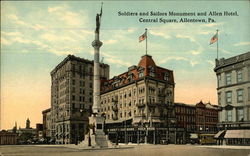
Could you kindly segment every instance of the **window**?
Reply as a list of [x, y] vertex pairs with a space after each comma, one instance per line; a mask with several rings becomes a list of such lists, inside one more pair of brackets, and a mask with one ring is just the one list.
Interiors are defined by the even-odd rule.
[[164, 80], [169, 81], [169, 75], [167, 71], [164, 75]]
[[230, 91], [228, 92], [226, 92], [226, 103], [228, 104], [232, 103], [232, 92]]
[[72, 100], [75, 100], [75, 95], [72, 95]]
[[221, 85], [221, 74], [218, 74], [217, 77], [217, 84], [219, 88]]
[[248, 80], [250, 80], [250, 66], [246, 68], [248, 69]]
[[142, 71], [140, 71], [139, 74], [139, 78], [144, 76], [144, 72]]
[[237, 73], [237, 80], [238, 84], [240, 82], [242, 82], [243, 78], [242, 74], [242, 70], [238, 70]]
[[227, 121], [232, 121], [232, 110], [229, 110], [227, 111], [226, 112]]
[[93, 87], [92, 83], [89, 83], [89, 87], [92, 88]]
[[243, 108], [238, 108], [237, 111], [237, 121], [243, 121], [244, 119], [244, 112]]
[[155, 77], [155, 72], [154, 67], [150, 66], [149, 67], [149, 74], [151, 77]]
[[230, 73], [226, 73], [226, 85], [230, 85], [231, 83], [231, 71]]
[[250, 101], [250, 87], [248, 87], [248, 101]]
[[73, 78], [72, 83], [74, 86], [75, 84], [75, 80]]
[[237, 90], [237, 102], [243, 102], [243, 90], [241, 89], [239, 90]]
[[221, 93], [218, 93], [218, 105], [221, 105]]

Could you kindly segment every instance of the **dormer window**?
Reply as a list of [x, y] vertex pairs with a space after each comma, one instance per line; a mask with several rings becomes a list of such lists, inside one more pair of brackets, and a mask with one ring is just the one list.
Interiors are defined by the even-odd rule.
[[155, 77], [155, 71], [154, 67], [150, 66], [149, 67], [149, 74], [151, 77]]
[[135, 74], [131, 73], [127, 76], [129, 77], [127, 78], [130, 83], [133, 79], [134, 75]]
[[140, 78], [144, 76], [144, 68], [142, 67], [140, 67], [137, 69], [138, 73], [138, 77]]
[[164, 74], [164, 80], [169, 81], [169, 73], [167, 72], [165, 73]]

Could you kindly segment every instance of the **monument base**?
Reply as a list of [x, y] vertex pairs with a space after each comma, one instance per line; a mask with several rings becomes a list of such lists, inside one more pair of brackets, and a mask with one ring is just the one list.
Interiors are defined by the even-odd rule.
[[82, 146], [88, 148], [113, 148], [115, 147], [113, 143], [110, 141], [109, 140], [107, 135], [105, 135], [104, 130], [104, 121], [105, 121], [104, 117], [103, 117], [99, 115], [91, 115], [93, 116], [89, 117], [89, 124], [91, 125], [91, 129], [89, 130], [88, 134], [85, 135], [85, 137], [84, 141], [79, 144], [78, 146]]

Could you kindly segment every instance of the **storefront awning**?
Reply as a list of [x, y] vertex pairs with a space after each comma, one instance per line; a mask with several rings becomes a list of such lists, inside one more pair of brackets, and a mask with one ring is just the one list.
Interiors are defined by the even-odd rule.
[[220, 138], [224, 137], [225, 133], [225, 130], [222, 130], [218, 132], [214, 137], [215, 138]]
[[227, 130], [225, 135], [224, 138], [250, 138], [250, 130]]
[[198, 134], [192, 133], [190, 135], [190, 139], [198, 139]]

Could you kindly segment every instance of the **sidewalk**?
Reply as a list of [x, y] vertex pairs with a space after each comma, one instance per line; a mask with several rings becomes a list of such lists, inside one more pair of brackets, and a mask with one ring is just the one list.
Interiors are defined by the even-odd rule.
[[203, 146], [199, 145], [201, 146], [195, 146], [197, 147], [201, 147], [205, 148], [203, 147], [208, 148], [214, 148], [229, 149], [246, 149], [250, 150], [250, 146], [238, 146], [224, 145], [201, 145]]

